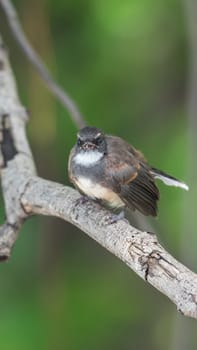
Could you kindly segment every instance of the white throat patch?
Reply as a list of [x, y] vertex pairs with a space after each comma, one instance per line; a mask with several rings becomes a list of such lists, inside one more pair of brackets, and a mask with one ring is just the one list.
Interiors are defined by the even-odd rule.
[[74, 160], [76, 164], [87, 167], [93, 165], [103, 157], [103, 154], [95, 150], [93, 151], [83, 152], [83, 153], [81, 152], [74, 156]]

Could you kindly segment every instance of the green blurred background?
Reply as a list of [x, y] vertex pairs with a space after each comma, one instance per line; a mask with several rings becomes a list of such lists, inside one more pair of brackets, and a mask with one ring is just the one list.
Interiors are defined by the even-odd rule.
[[[142, 222], [142, 217], [138, 218], [138, 226], [152, 225], [166, 249], [192, 269], [197, 270], [195, 223], [196, 214], [195, 209], [197, 194], [195, 155], [196, 145], [196, 123], [195, 112], [195, 87], [195, 41], [197, 30], [191, 33], [192, 11], [185, 3], [178, 0], [113, 0], [14, 0], [25, 31], [34, 47], [46, 63], [56, 79], [74, 99], [90, 125], [95, 125], [110, 133], [118, 134], [143, 151], [150, 163], [188, 182], [191, 189], [189, 193], [160, 184], [161, 196], [158, 219]], [[26, 222], [16, 244], [10, 261], [0, 265], [0, 341], [2, 350], [42, 350], [62, 349], [75, 350], [110, 350], [129, 349], [164, 350], [197, 349], [197, 329], [196, 322], [177, 314], [176, 308], [169, 300], [139, 278], [121, 262], [73, 226], [53, 218], [35, 217]], [[75, 141], [76, 129], [68, 114], [49, 92], [15, 43], [0, 8], [0, 28], [9, 51], [22, 102], [30, 111], [31, 116], [28, 126], [28, 133], [39, 175], [64, 184], [68, 184], [67, 165], [69, 150]], [[3, 223], [3, 201], [0, 214]]]

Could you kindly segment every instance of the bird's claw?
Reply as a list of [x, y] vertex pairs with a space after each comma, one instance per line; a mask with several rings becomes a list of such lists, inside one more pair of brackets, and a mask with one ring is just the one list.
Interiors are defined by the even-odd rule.
[[75, 205], [75, 206], [82, 205], [88, 202], [89, 200], [90, 199], [86, 196], [83, 195], [77, 199]]
[[110, 225], [116, 223], [120, 220], [124, 219], [125, 215], [124, 211], [121, 211], [121, 212], [117, 214], [113, 214], [107, 217], [105, 221], [106, 221], [106, 223]]

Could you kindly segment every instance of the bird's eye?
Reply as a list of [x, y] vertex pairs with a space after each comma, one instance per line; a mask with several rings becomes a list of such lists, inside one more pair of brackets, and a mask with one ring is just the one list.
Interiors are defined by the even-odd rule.
[[97, 137], [95, 141], [96, 145], [100, 145], [102, 142], [102, 138], [101, 137]]
[[82, 141], [79, 137], [77, 140], [77, 145], [80, 146], [82, 145]]

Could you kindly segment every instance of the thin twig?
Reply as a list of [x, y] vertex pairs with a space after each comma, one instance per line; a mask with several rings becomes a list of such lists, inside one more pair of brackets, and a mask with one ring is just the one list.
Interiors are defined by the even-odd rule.
[[63, 105], [69, 112], [72, 119], [75, 124], [79, 128], [83, 127], [86, 123], [75, 102], [71, 98], [65, 90], [64, 90], [55, 82], [42, 60], [30, 44], [19, 22], [17, 13], [11, 1], [9, 0], [0, 0], [0, 3], [6, 15], [9, 25], [14, 36], [18, 44], [28, 59], [32, 64], [37, 71], [40, 76], [44, 81], [48, 88], [52, 93]]

